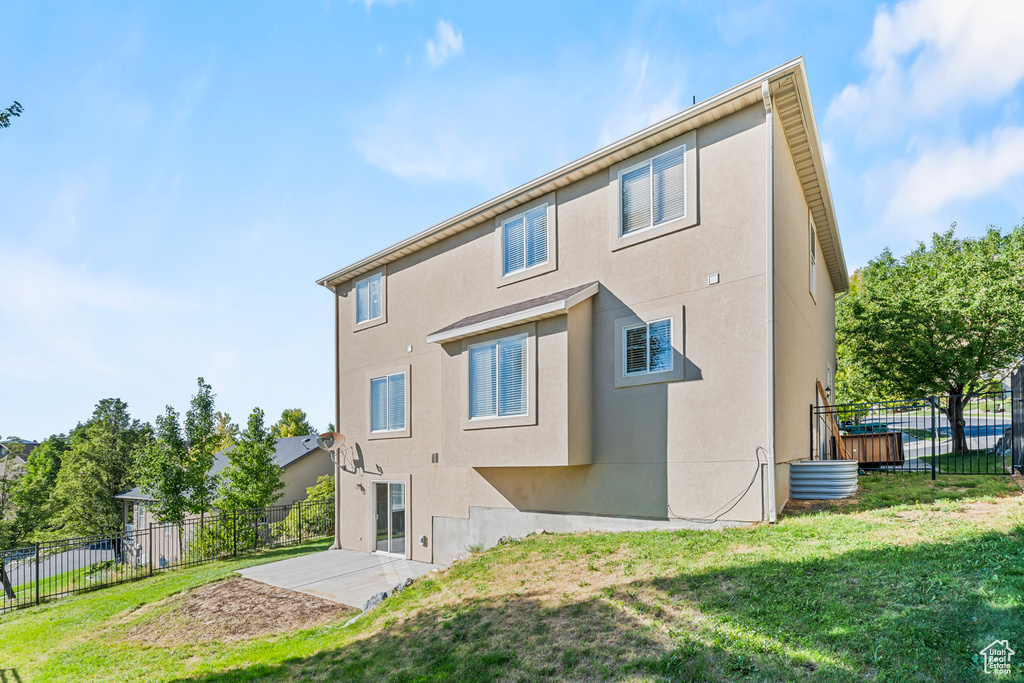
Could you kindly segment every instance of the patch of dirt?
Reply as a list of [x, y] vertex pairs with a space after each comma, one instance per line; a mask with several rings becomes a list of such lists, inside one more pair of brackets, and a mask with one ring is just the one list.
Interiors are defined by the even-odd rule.
[[104, 635], [123, 641], [160, 646], [235, 641], [305, 629], [331, 622], [345, 620], [357, 612], [349, 607], [307, 594], [271, 586], [243, 578], [232, 578], [202, 586], [148, 605], [136, 611], [126, 614], [104, 631]]
[[796, 516], [821, 512], [841, 512], [846, 509], [856, 505], [860, 502], [860, 490], [852, 496], [845, 499], [823, 500], [796, 500], [790, 499], [786, 504], [781, 516]]

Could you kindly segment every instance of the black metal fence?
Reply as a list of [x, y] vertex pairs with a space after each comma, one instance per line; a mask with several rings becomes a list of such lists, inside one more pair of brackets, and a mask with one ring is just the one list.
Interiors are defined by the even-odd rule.
[[1024, 475], [1024, 363], [1011, 374], [1011, 403], [1012, 447], [1013, 467]]
[[121, 532], [43, 542], [29, 547], [0, 551], [0, 590], [2, 594], [1, 613], [53, 599], [126, 582], [171, 569], [192, 566], [257, 550], [300, 543], [334, 534], [334, 501], [325, 500], [255, 509], [242, 509], [186, 518], [182, 523], [151, 524], [144, 528], [127, 528]]
[[1007, 390], [969, 396], [940, 396], [921, 399], [826, 406], [811, 406], [811, 433], [810, 454], [812, 459], [857, 459], [863, 471], [903, 473], [930, 473], [933, 478], [943, 474], [1008, 474], [1014, 461], [1014, 443], [1019, 444], [1022, 429], [1014, 430], [1011, 415], [1018, 416], [1011, 407], [1018, 408]]

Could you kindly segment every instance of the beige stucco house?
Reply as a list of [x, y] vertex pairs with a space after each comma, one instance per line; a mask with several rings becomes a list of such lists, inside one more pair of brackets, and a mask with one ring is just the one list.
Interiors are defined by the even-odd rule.
[[335, 295], [337, 424], [348, 439], [336, 467], [338, 547], [443, 562], [466, 549], [535, 530], [705, 528], [773, 520], [788, 499], [788, 463], [809, 457], [809, 405], [816, 401], [816, 381], [829, 385], [835, 369], [834, 298], [847, 287], [847, 274], [802, 58], [794, 60], [318, 280]]

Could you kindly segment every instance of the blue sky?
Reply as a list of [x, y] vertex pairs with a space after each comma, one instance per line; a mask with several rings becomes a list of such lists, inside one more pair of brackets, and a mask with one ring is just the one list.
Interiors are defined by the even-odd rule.
[[406, 1], [79, 3], [3, 0], [0, 4], [0, 108], [18, 99], [26, 110], [0, 137], [0, 434], [40, 439], [87, 419], [99, 398], [120, 396], [138, 418], [151, 421], [168, 403], [183, 411], [200, 375], [212, 384], [220, 407], [240, 422], [258, 404], [275, 420], [283, 408], [301, 407], [323, 429], [333, 414], [332, 297], [313, 280], [686, 107], [803, 54], [850, 270], [891, 246], [899, 254], [956, 220], [963, 235], [1020, 224], [1024, 212], [1024, 3], [909, 0], [893, 4], [796, 2], [519, 2], [506, 4]]

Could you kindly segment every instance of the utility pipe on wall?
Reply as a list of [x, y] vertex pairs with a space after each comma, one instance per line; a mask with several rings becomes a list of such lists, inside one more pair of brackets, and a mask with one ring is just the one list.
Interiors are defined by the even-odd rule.
[[763, 519], [771, 524], [776, 521], [775, 470], [775, 410], [774, 293], [774, 157], [773, 149], [774, 136], [774, 118], [770, 84], [767, 80], [762, 82], [762, 97], [766, 113], [766, 318], [766, 333], [767, 441], [767, 463], [763, 485], [766, 490], [763, 497], [764, 502]]

